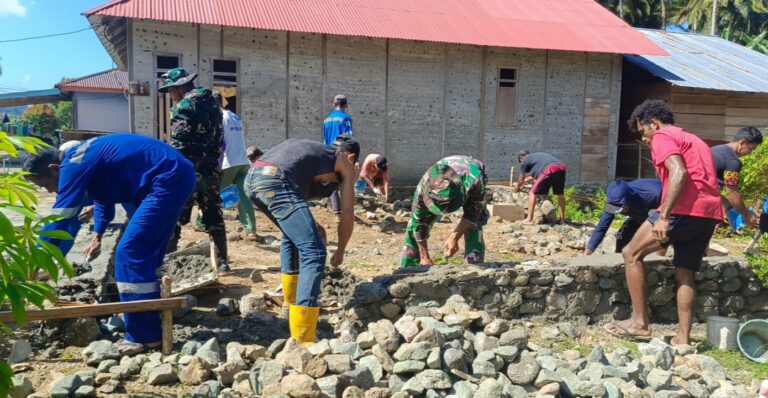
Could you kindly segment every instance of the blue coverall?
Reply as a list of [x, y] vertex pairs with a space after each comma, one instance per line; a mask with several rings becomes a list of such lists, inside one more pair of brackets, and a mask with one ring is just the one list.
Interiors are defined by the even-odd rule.
[[[131, 134], [114, 134], [89, 140], [67, 152], [60, 166], [58, 193], [52, 212], [64, 218], [51, 224], [46, 228], [72, 231], [82, 207], [91, 199], [94, 204], [94, 232], [102, 234], [115, 216], [115, 204], [123, 204], [133, 212], [115, 252], [115, 277], [121, 301], [131, 301], [160, 298], [160, 291], [157, 273], [183, 205], [189, 198], [195, 186], [195, 173], [191, 162], [169, 145], [152, 138]], [[159, 312], [125, 313], [126, 341], [144, 344], [161, 341], [161, 333]], [[52, 241], [66, 252], [71, 248], [61, 242]]]

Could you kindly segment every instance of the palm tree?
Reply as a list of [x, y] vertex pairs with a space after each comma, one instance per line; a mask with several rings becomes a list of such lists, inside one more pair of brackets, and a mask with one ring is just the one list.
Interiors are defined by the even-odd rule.
[[665, 28], [666, 24], [666, 3], [671, 0], [599, 0], [599, 3], [616, 14], [632, 26], [648, 28]]
[[705, 26], [711, 27], [709, 33], [714, 35], [728, 29], [732, 38], [741, 38], [741, 34], [758, 34], [768, 28], [768, 1], [764, 0], [681, 0], [676, 2], [672, 20], [677, 23], [687, 23], [695, 33]]

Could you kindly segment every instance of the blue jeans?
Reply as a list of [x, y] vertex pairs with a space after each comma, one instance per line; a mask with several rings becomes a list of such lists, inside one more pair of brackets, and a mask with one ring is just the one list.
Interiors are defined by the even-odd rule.
[[306, 202], [292, 183], [283, 178], [282, 172], [276, 167], [257, 167], [250, 168], [245, 181], [245, 191], [249, 198], [282, 232], [281, 251], [281, 272], [285, 274], [299, 274], [296, 302], [299, 306], [317, 307], [327, 252], [313, 217]]

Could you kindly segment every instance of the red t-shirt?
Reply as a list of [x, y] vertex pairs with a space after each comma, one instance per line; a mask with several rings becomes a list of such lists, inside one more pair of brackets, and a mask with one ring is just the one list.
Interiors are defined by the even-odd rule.
[[662, 199], [662, 205], [666, 198], [669, 176], [669, 172], [663, 163], [672, 155], [678, 155], [682, 157], [688, 173], [687, 181], [671, 213], [675, 215], [688, 215], [723, 220], [722, 207], [715, 168], [710, 149], [705, 142], [698, 137], [676, 126], [667, 126], [654, 134], [651, 140], [651, 151], [656, 170], [663, 184]]

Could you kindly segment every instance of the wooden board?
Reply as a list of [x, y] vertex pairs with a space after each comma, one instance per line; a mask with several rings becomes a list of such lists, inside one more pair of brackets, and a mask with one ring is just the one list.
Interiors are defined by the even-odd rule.
[[672, 103], [672, 109], [675, 114], [682, 113], [698, 114], [719, 115], [726, 115], [726, 106], [722, 104], [710, 105], [712, 104], [700, 104], [678, 103]]
[[[65, 319], [109, 315], [121, 313], [126, 313], [169, 310], [186, 308], [188, 304], [186, 297], [177, 297], [175, 298], [170, 298], [113, 303], [67, 306], [68, 307], [58, 307], [41, 310], [26, 310], [25, 322], [44, 320]], [[11, 312], [0, 312], [0, 322], [5, 323], [16, 323]]]

